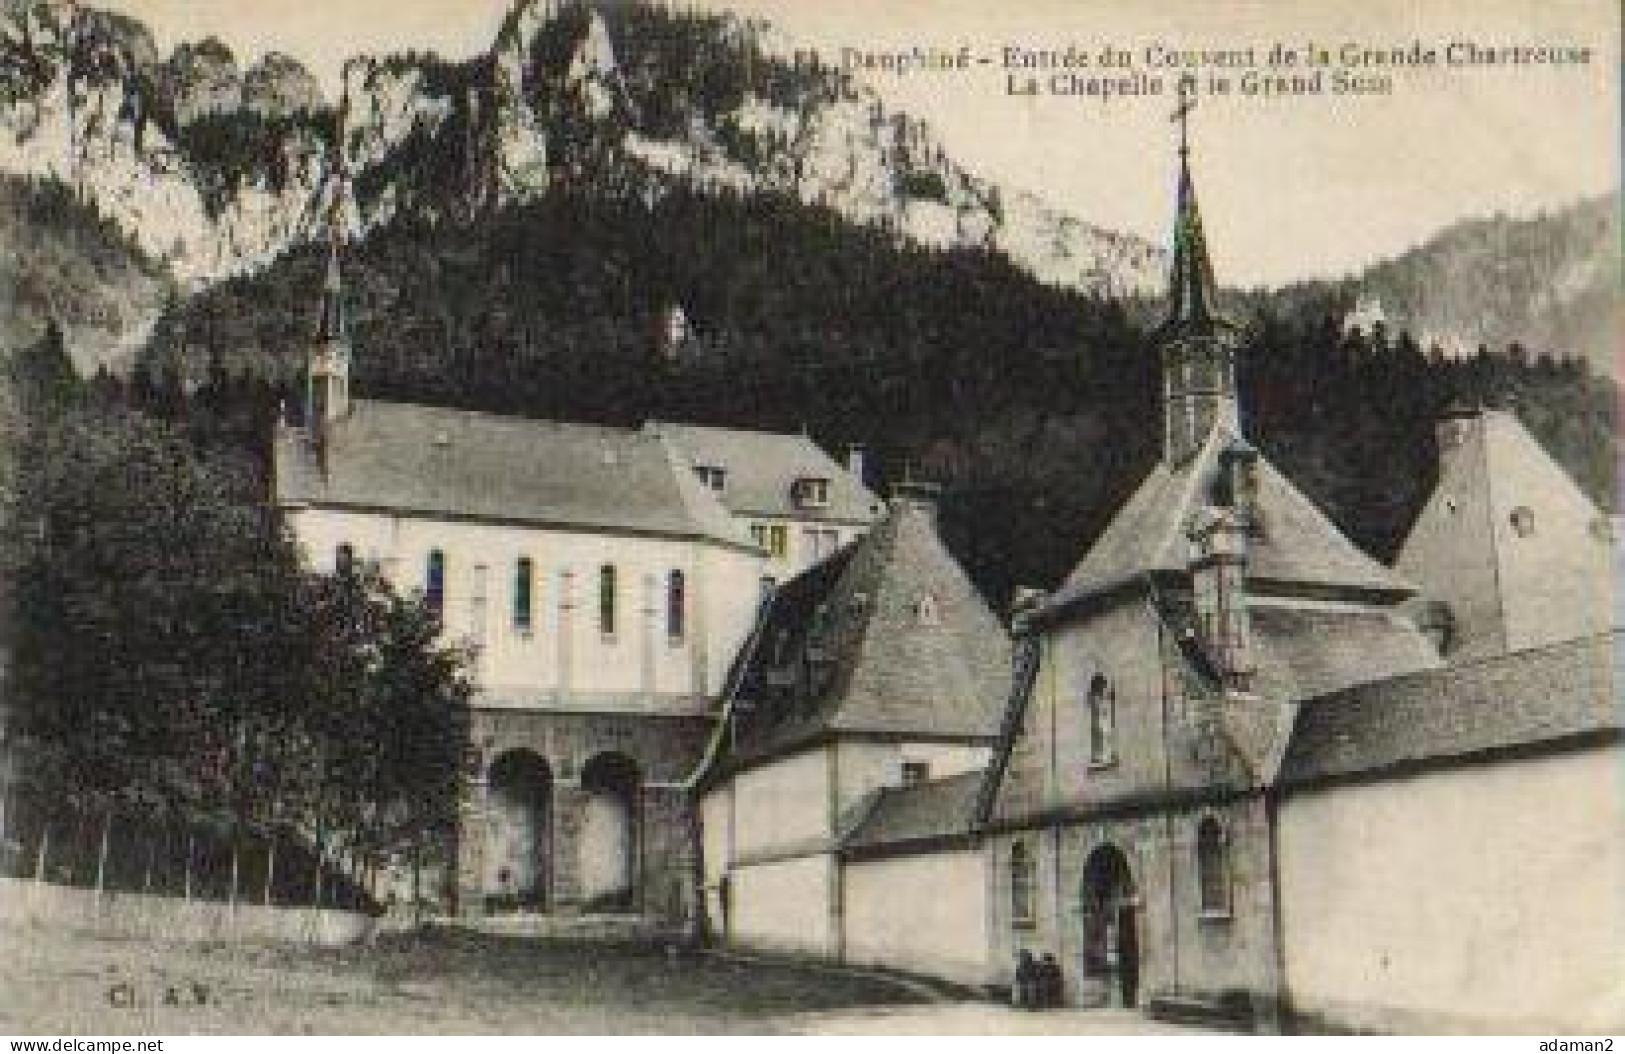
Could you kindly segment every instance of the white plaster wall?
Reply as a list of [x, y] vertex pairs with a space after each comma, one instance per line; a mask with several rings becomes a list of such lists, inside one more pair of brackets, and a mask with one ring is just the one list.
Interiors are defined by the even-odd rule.
[[734, 858], [746, 859], [768, 853], [791, 851], [814, 851], [825, 848], [831, 829], [828, 747], [784, 758], [740, 774], [734, 781]]
[[1283, 804], [1279, 819], [1279, 858], [1287, 983], [1296, 1007], [1350, 1025], [1393, 1031], [1621, 1031], [1625, 1026], [1625, 754], [1618, 746], [1294, 795]]
[[702, 859], [704, 879], [707, 885], [716, 884], [733, 858], [732, 835], [732, 784], [725, 784], [702, 796], [699, 807], [701, 826]]
[[958, 850], [846, 864], [844, 872], [846, 957], [849, 962], [915, 971], [977, 986], [994, 981], [988, 960], [992, 944], [989, 932], [988, 875], [982, 850]]
[[[481, 644], [477, 672], [484, 705], [529, 706], [551, 696], [715, 695], [720, 689], [728, 668], [754, 619], [763, 560], [751, 554], [695, 541], [556, 530], [320, 509], [290, 511], [288, 520], [312, 567], [331, 571], [339, 544], [350, 544], [358, 558], [378, 561], [392, 583], [403, 591], [422, 590], [429, 550], [439, 548], [447, 557], [445, 616], [448, 635]], [[675, 569], [685, 574], [688, 612], [683, 639], [674, 642], [667, 635], [665, 593], [667, 576]], [[532, 630], [518, 631], [513, 622], [516, 561], [522, 556], [533, 560]], [[608, 562], [617, 568], [617, 632], [606, 637], [598, 627], [598, 570]], [[484, 604], [476, 599], [476, 566], [486, 567]]]
[[721, 888], [724, 876], [731, 865], [733, 855], [732, 836], [732, 783], [727, 783], [704, 795], [699, 804], [701, 850], [704, 893], [704, 908], [709, 924], [719, 931], [723, 923]]
[[729, 940], [732, 944], [766, 950], [832, 955], [837, 949], [832, 927], [830, 907], [837, 866], [830, 854], [818, 854], [736, 868], [731, 875]]

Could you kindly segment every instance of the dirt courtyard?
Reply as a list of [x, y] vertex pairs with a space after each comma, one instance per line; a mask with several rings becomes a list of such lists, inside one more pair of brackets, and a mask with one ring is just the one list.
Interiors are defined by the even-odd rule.
[[915, 986], [876, 976], [789, 963], [744, 962], [705, 954], [675, 955], [638, 947], [545, 943], [526, 938], [445, 930], [383, 938], [375, 946], [334, 949], [271, 945], [168, 944], [25, 927], [0, 927], [0, 1035], [44, 1036], [239, 1034], [848, 1034], [1112, 1034], [1184, 1031], [1122, 1012], [1023, 1013], [976, 1000], [944, 1001]]

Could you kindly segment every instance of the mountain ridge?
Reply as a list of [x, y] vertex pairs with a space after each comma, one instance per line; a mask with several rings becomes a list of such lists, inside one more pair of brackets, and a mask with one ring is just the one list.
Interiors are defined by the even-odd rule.
[[[973, 175], [950, 158], [925, 123], [887, 111], [873, 91], [830, 69], [797, 69], [763, 49], [766, 23], [643, 6], [516, 0], [485, 54], [459, 63], [419, 54], [354, 57], [342, 74], [349, 121], [340, 154], [358, 185], [368, 185], [355, 224], [366, 230], [414, 208], [439, 221], [543, 194], [585, 141], [697, 186], [784, 193], [935, 247], [984, 243], [1004, 252], [1041, 280], [1107, 296], [1149, 292], [1160, 279], [1162, 250], [1131, 236], [1111, 232]], [[69, 24], [47, 0], [10, 0], [0, 24], [0, 170], [65, 180], [130, 232], [182, 281], [207, 282], [254, 269], [316, 233], [332, 166], [332, 108], [297, 61], [282, 55], [240, 72], [228, 47], [214, 40], [182, 43], [165, 59], [138, 20], [88, 8]], [[391, 163], [463, 166], [456, 203], [415, 197], [376, 170]]]

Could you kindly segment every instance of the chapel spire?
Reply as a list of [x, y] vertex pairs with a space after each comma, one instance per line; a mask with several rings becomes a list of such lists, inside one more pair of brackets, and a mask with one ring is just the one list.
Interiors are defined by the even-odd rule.
[[1174, 115], [1180, 126], [1179, 172], [1173, 242], [1173, 261], [1170, 273], [1168, 320], [1169, 325], [1202, 326], [1212, 321], [1211, 312], [1216, 303], [1216, 287], [1189, 162], [1188, 119], [1196, 100], [1182, 89], [1180, 103]]
[[331, 189], [326, 218], [328, 259], [319, 312], [319, 320], [315, 343], [308, 366], [307, 426], [318, 431], [349, 413], [351, 352], [342, 275], [342, 259], [345, 242], [349, 187], [344, 151], [348, 98], [346, 94], [338, 109]]
[[1166, 319], [1156, 337], [1161, 350], [1164, 379], [1164, 460], [1173, 468], [1187, 463], [1202, 447], [1215, 427], [1222, 425], [1240, 434], [1233, 359], [1239, 330], [1217, 313], [1217, 285], [1208, 252], [1190, 166], [1189, 117], [1196, 103], [1194, 78], [1185, 78], [1179, 85], [1179, 103], [1172, 116], [1179, 126], [1178, 181]]

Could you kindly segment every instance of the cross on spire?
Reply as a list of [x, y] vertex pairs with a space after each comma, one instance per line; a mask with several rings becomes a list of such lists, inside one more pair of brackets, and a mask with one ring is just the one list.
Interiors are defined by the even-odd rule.
[[1188, 74], [1180, 79], [1178, 87], [1179, 101], [1170, 118], [1179, 124], [1179, 169], [1172, 266], [1170, 276], [1169, 307], [1169, 323], [1200, 327], [1208, 325], [1217, 299], [1214, 279], [1206, 245], [1189, 162], [1189, 118], [1196, 105], [1197, 83], [1194, 77]]
[[1195, 76], [1187, 73], [1180, 78], [1177, 87], [1178, 101], [1170, 119], [1179, 124], [1180, 141], [1179, 152], [1182, 158], [1188, 157], [1188, 120], [1197, 103], [1197, 84]]

